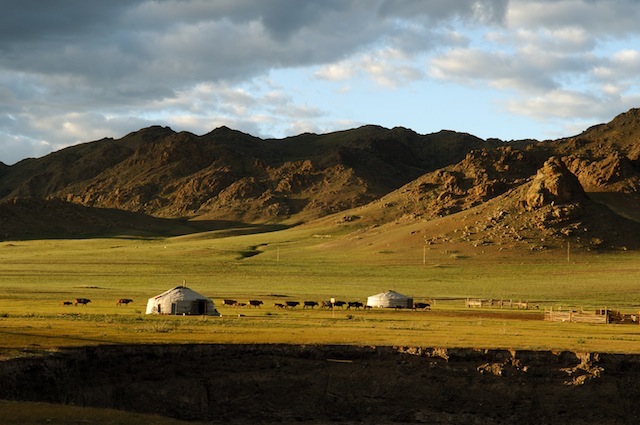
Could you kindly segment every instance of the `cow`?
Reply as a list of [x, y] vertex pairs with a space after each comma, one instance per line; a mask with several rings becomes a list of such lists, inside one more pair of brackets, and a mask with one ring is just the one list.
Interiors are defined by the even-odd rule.
[[90, 299], [82, 298], [76, 298], [75, 300], [75, 304], [73, 305], [77, 306], [79, 304], [85, 305], [92, 301]]
[[428, 303], [419, 302], [413, 304], [413, 310], [430, 310], [430, 304]]
[[359, 309], [363, 307], [363, 303], [359, 302], [355, 301], [357, 302], [348, 302], [347, 305], [347, 310], [351, 309], [352, 307], [356, 309]]
[[309, 308], [313, 309], [316, 306], [318, 306], [318, 302], [314, 301], [304, 301], [303, 309], [304, 308]]
[[118, 298], [116, 305], [119, 306], [123, 304], [125, 305], [125, 306], [134, 301], [132, 299], [120, 298], [119, 300]]
[[300, 304], [298, 301], [286, 301], [286, 307], [293, 308], [294, 308]]
[[237, 300], [229, 299], [224, 299], [223, 301], [223, 305], [228, 306], [237, 306], [238, 303]]
[[334, 306], [342, 309], [346, 304], [347, 306], [347, 302], [343, 301], [335, 301]]
[[262, 301], [258, 300], [249, 300], [249, 306], [252, 307], [260, 307], [263, 303]]
[[70, 301], [63, 301], [62, 304], [64, 306], [72, 305], [74, 303]]
[[321, 308], [324, 309], [326, 308], [331, 309], [335, 306], [334, 305], [331, 301], [322, 301], [321, 304]]
[[279, 303], [274, 303], [274, 307], [282, 309], [286, 307], [285, 304]]

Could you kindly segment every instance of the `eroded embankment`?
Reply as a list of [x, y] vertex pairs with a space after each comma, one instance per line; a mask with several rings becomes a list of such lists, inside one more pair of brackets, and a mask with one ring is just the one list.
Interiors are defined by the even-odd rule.
[[501, 423], [625, 424], [640, 423], [640, 356], [629, 355], [457, 349], [325, 346], [247, 345], [144, 345], [140, 346], [107, 346], [66, 349], [41, 357], [19, 358], [0, 362], [0, 399], [42, 401], [156, 413], [177, 418], [204, 420], [220, 423], [316, 422], [415, 423]]

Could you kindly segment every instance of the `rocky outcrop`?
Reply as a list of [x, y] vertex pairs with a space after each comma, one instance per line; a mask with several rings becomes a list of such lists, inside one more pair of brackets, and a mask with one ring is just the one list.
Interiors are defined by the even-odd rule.
[[534, 210], [549, 205], [558, 205], [578, 203], [586, 199], [586, 194], [576, 176], [571, 173], [561, 159], [552, 156], [538, 171], [523, 199], [523, 205], [526, 210]]

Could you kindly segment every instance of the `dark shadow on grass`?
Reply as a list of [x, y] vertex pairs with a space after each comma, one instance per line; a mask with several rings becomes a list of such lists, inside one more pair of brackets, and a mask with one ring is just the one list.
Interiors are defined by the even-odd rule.
[[0, 241], [16, 241], [54, 239], [80, 239], [103, 238], [136, 239], [152, 239], [166, 237], [172, 237], [215, 232], [206, 236], [211, 237], [219, 237], [270, 232], [286, 229], [291, 226], [279, 224], [257, 224], [226, 220], [193, 220], [186, 218], [160, 218], [141, 213], [131, 212], [109, 208], [100, 208], [88, 207], [61, 201], [48, 201], [28, 199], [12, 203], [0, 203], [0, 221], [4, 224], [0, 230]]

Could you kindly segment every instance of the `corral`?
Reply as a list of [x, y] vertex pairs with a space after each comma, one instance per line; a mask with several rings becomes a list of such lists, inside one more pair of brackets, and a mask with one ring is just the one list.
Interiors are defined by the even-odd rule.
[[640, 314], [626, 314], [611, 310], [606, 308], [597, 310], [590, 312], [570, 310], [554, 310], [553, 307], [545, 310], [545, 321], [582, 323], [605, 324], [611, 323], [624, 324], [640, 324], [638, 318]]
[[465, 301], [465, 307], [470, 308], [482, 308], [486, 307], [509, 308], [525, 309], [534, 308], [538, 308], [538, 305], [533, 305], [526, 301], [503, 300], [489, 299], [471, 299], [467, 298]]

